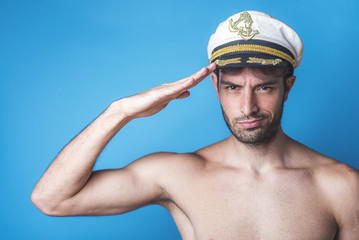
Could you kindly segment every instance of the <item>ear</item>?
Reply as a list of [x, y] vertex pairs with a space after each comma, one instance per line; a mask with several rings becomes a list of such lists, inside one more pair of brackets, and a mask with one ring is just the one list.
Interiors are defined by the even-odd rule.
[[291, 76], [287, 78], [286, 83], [286, 88], [284, 94], [284, 101], [287, 101], [289, 93], [295, 82], [296, 78], [295, 76]]
[[219, 99], [218, 85], [217, 82], [218, 82], [217, 73], [216, 75], [213, 71], [210, 76], [214, 87], [217, 94], [217, 98]]

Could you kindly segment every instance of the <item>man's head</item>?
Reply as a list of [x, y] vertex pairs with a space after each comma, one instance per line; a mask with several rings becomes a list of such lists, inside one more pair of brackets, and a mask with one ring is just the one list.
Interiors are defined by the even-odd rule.
[[280, 126], [283, 109], [283, 103], [287, 100], [289, 92], [295, 81], [295, 76], [293, 76], [291, 71], [284, 67], [269, 68], [226, 68], [219, 70], [218, 75], [212, 72], [211, 78], [221, 104], [223, 115], [229, 129], [236, 138], [243, 143], [254, 146], [266, 144], [270, 142], [276, 134]]
[[297, 33], [287, 25], [265, 13], [254, 11], [245, 11], [232, 16], [219, 25], [215, 33], [211, 36], [208, 46], [208, 55], [210, 63], [216, 62], [217, 68], [211, 76], [221, 104], [225, 120], [233, 135], [241, 142], [252, 145], [267, 144], [276, 134], [279, 128], [283, 109], [283, 104], [287, 99], [290, 90], [294, 83], [295, 79], [293, 72], [301, 62], [303, 50], [303, 45]]

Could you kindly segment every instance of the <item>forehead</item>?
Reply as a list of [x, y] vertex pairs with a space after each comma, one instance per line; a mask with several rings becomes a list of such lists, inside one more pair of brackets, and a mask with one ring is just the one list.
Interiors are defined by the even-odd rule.
[[237, 81], [249, 81], [249, 80], [257, 82], [278, 81], [282, 79], [283, 79], [283, 73], [281, 69], [269, 68], [253, 68], [246, 67], [242, 68], [230, 68], [220, 69], [219, 72], [219, 78], [221, 82], [226, 81], [232, 81], [230, 82]]

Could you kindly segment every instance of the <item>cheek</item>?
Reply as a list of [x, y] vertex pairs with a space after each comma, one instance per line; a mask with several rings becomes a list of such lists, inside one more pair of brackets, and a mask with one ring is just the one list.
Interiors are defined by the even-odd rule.
[[220, 97], [220, 103], [222, 107], [223, 110], [229, 118], [230, 119], [232, 119], [232, 117], [240, 115], [240, 108], [239, 104], [235, 101], [231, 101], [230, 99], [226, 98]]
[[229, 110], [234, 110], [240, 107], [240, 101], [236, 98], [232, 96], [228, 96], [223, 94], [222, 93], [219, 97], [220, 102], [223, 108]]
[[282, 96], [277, 96], [279, 97], [268, 97], [258, 98], [258, 99], [257, 103], [260, 110], [260, 112], [266, 112], [271, 114], [272, 115], [282, 106], [283, 98]]
[[277, 99], [269, 98], [259, 98], [257, 102], [257, 104], [259, 108], [264, 110], [265, 109], [269, 109], [267, 110], [274, 109], [275, 109], [275, 105], [276, 106], [278, 102]]

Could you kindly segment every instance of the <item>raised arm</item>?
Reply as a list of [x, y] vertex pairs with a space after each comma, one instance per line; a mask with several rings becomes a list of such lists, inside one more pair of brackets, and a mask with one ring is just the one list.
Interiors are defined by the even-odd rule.
[[164, 84], [142, 93], [113, 102], [101, 115], [68, 144], [59, 154], [49, 167], [36, 185], [31, 196], [32, 202], [43, 212], [48, 215], [57, 216], [90, 215], [106, 215], [123, 213], [160, 200], [163, 195], [163, 189], [157, 184], [155, 174], [149, 168], [155, 169], [157, 158], [166, 158], [168, 154], [154, 154], [139, 160], [122, 169], [112, 170], [105, 170], [93, 172], [93, 167], [99, 155], [111, 139], [130, 121], [136, 118], [150, 116], [165, 108], [169, 102], [175, 99], [185, 98], [189, 96], [188, 90], [196, 85], [215, 69], [215, 65], [211, 64], [189, 77], [175, 82]]

